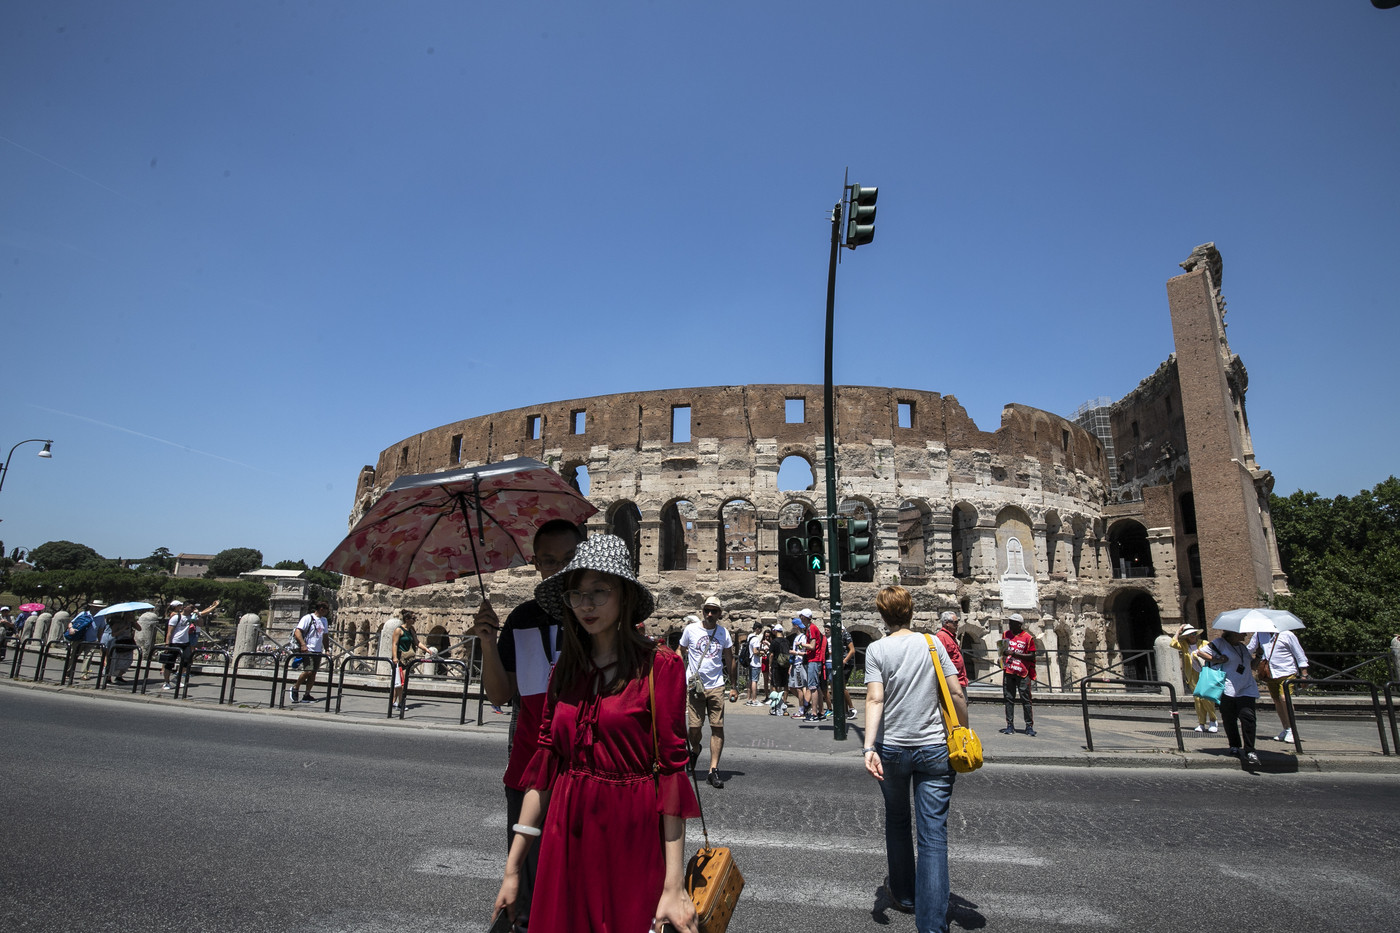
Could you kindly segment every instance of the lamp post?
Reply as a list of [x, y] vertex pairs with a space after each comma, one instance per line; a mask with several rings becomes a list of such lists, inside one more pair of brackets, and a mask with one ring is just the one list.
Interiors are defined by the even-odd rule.
[[16, 449], [23, 444], [35, 442], [44, 444], [43, 449], [38, 453], [38, 457], [46, 459], [50, 459], [52, 456], [51, 452], [52, 440], [38, 439], [29, 439], [20, 442], [12, 447], [5, 461], [4, 465], [0, 470], [0, 489], [2, 489], [4, 481], [10, 467], [10, 462]]

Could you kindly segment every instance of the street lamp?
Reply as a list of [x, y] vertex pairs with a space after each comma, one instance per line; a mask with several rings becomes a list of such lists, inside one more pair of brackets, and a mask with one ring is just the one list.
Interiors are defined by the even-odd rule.
[[5, 461], [3, 468], [0, 468], [0, 489], [2, 489], [4, 481], [10, 467], [10, 461], [16, 449], [20, 446], [27, 443], [35, 442], [44, 444], [43, 449], [38, 453], [38, 457], [50, 460], [52, 456], [51, 452], [52, 440], [38, 439], [29, 439], [20, 442], [12, 447]]

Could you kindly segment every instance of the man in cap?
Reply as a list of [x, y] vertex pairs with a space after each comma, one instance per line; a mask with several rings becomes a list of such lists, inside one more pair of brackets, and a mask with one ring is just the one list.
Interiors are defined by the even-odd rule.
[[949, 610], [942, 613], [940, 619], [940, 627], [936, 634], [957, 669], [959, 683], [966, 689], [968, 682], [965, 664], [956, 637], [959, 618], [958, 612]]
[[1021, 700], [1026, 727], [1025, 734], [1032, 737], [1036, 735], [1033, 725], [1032, 686], [1035, 679], [1036, 646], [1034, 638], [1029, 632], [1023, 631], [1023, 617], [1014, 613], [1008, 617], [1008, 630], [1003, 642], [1002, 658], [1003, 674], [1003, 694], [1007, 726], [999, 732], [1010, 735], [1015, 734], [1014, 721], [1015, 700], [1018, 695]]
[[[724, 685], [726, 672], [731, 679], [735, 679], [735, 658], [732, 639], [727, 629], [719, 624], [723, 614], [722, 603], [715, 595], [705, 599], [702, 609], [703, 620], [688, 621], [695, 618], [689, 615], [678, 646], [687, 663], [689, 745], [692, 771], [699, 756], [702, 724], [707, 717], [711, 731], [709, 769], [707, 781], [713, 788], [722, 789], [725, 783], [719, 778], [718, 767], [724, 742]], [[732, 696], [737, 700], [737, 687]]]
[[64, 631], [63, 637], [70, 644], [61, 681], [71, 679], [76, 673], [78, 654], [84, 650], [90, 651], [96, 646], [99, 633], [99, 626], [95, 615], [96, 611], [106, 607], [106, 603], [100, 600], [93, 600], [86, 604], [85, 610], [71, 619]]

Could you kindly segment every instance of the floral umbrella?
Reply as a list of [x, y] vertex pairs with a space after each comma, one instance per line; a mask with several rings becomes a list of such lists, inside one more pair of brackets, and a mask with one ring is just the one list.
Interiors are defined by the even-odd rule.
[[323, 563], [324, 569], [405, 589], [526, 564], [533, 557], [533, 534], [549, 520], [564, 519], [579, 525], [598, 510], [557, 473], [532, 458], [518, 458], [510, 461], [437, 473], [405, 475], [395, 481]]

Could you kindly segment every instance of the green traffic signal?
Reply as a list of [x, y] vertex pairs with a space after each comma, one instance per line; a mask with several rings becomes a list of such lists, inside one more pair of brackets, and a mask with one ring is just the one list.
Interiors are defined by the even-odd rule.
[[823, 522], [818, 519], [811, 519], [806, 522], [806, 549], [808, 569], [814, 572], [822, 572], [825, 568], [825, 550], [823, 538]]
[[874, 225], [877, 209], [878, 188], [849, 185], [850, 199], [845, 246], [851, 249], [872, 242], [874, 235]]

